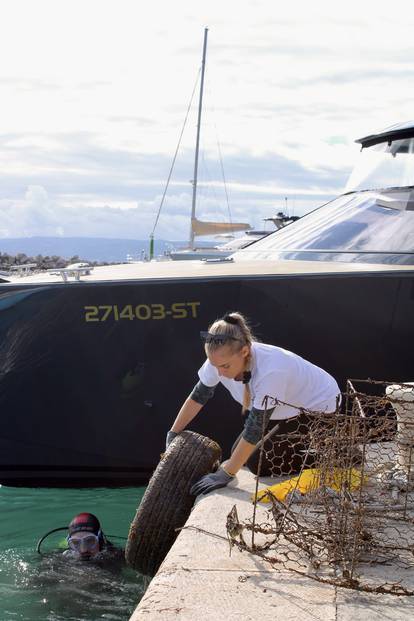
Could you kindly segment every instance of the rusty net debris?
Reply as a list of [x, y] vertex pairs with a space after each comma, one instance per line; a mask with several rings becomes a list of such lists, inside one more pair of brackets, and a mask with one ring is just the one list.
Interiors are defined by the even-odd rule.
[[[277, 569], [287, 569], [325, 583], [372, 592], [414, 596], [414, 385], [354, 380], [349, 382], [335, 415], [301, 410], [287, 428], [283, 424], [269, 429], [273, 435], [263, 442], [257, 453], [258, 476], [252, 518], [241, 523], [238, 518], [236, 505], [227, 518], [227, 532], [231, 544], [260, 556]], [[258, 482], [262, 471], [278, 480], [260, 491]], [[262, 441], [270, 431], [263, 428]]]

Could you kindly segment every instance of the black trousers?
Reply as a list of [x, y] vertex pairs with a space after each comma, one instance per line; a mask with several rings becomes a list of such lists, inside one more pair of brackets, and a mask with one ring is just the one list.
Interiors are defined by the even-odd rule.
[[[314, 452], [308, 452], [310, 439], [309, 430], [313, 419], [303, 412], [293, 418], [280, 420], [270, 420], [266, 430], [266, 434], [277, 425], [278, 429], [272, 437], [265, 442], [260, 472], [258, 470], [261, 449], [257, 449], [245, 464], [251, 472], [260, 476], [271, 476], [275, 477], [283, 475], [296, 474], [304, 467], [310, 468], [315, 464], [316, 456]], [[232, 448], [233, 452], [243, 434], [240, 434]]]

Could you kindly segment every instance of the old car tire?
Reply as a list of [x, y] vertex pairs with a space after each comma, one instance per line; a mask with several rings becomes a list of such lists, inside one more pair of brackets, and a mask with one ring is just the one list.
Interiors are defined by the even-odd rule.
[[205, 436], [189, 431], [182, 431], [171, 443], [156, 469], [149, 483], [130, 528], [125, 554], [127, 563], [142, 574], [149, 576], [154, 576], [178, 535], [176, 529], [182, 527], [186, 523], [195, 499], [189, 492], [190, 487], [201, 477], [215, 469], [221, 458], [221, 448], [217, 443]]

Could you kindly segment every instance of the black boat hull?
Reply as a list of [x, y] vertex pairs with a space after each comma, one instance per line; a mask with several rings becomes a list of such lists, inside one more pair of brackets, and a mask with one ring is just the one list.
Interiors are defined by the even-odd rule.
[[[406, 381], [414, 380], [412, 345], [414, 334], [414, 274], [410, 271], [363, 272], [357, 273], [286, 275], [143, 280], [42, 285], [0, 285], [0, 409], [3, 427], [0, 436], [0, 483], [12, 485], [131, 485], [147, 483], [163, 452], [165, 436], [183, 401], [197, 380], [197, 370], [205, 358], [198, 332], [226, 311], [238, 309], [250, 318], [258, 339], [290, 349], [331, 372], [343, 387], [348, 377]], [[242, 426], [241, 410], [221, 388], [190, 428], [215, 439], [227, 452]]]

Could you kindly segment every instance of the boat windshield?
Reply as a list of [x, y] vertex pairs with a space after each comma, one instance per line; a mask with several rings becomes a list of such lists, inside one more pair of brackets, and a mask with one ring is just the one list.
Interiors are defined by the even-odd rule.
[[269, 259], [314, 260], [377, 263], [414, 264], [414, 191], [406, 189], [378, 192], [365, 192], [343, 195], [291, 224], [231, 256], [237, 261], [254, 259], [258, 260]]
[[362, 149], [359, 158], [346, 186], [345, 192], [355, 191], [414, 186], [414, 138], [410, 137], [389, 142], [384, 142]]

